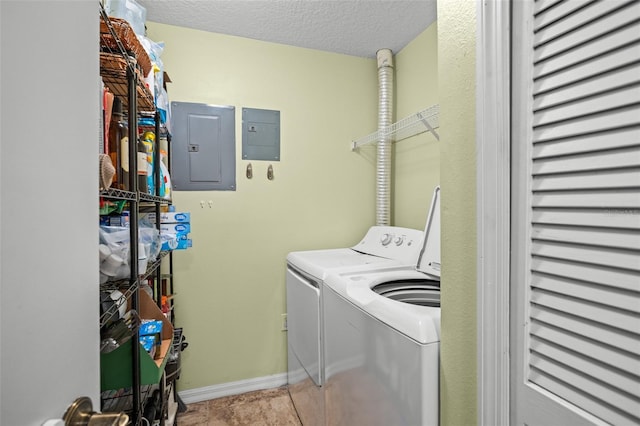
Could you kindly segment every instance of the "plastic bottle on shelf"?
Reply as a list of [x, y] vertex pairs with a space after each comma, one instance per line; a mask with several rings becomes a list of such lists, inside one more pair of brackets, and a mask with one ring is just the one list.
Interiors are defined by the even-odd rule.
[[167, 316], [170, 310], [168, 302], [168, 297], [164, 295], [162, 296], [161, 297], [161, 309], [163, 313]]
[[142, 141], [145, 145], [147, 152], [146, 160], [147, 168], [147, 172], [148, 192], [155, 195], [161, 195], [158, 193], [156, 193], [155, 182], [154, 164], [155, 150], [155, 133], [151, 131], [145, 131], [142, 136]]
[[168, 143], [168, 139], [166, 135], [162, 134], [162, 131], [159, 140], [158, 149], [160, 150], [161, 154], [164, 153], [164, 156], [161, 156], [161, 160], [164, 164], [167, 169], [169, 168], [168, 159], [167, 155], [166, 154], [169, 150]]
[[171, 192], [172, 188], [170, 175], [168, 169], [166, 165], [166, 153], [161, 151], [160, 174], [160, 181], [159, 196], [160, 196], [166, 199], [171, 200], [172, 195]]
[[147, 158], [149, 154], [146, 146], [139, 138], [137, 141], [137, 169], [138, 187], [138, 191], [142, 193], [148, 193], [148, 177]]
[[116, 96], [114, 99], [111, 122], [109, 129], [109, 154], [112, 162], [116, 170], [116, 173], [113, 180], [112, 187], [125, 190], [129, 190], [128, 169], [128, 124], [124, 117], [121, 100]]

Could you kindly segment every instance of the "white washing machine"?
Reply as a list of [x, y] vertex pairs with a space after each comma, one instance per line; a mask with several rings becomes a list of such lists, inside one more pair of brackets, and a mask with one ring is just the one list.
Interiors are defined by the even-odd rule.
[[334, 271], [325, 278], [323, 289], [325, 368], [325, 401], [327, 425], [403, 426], [439, 425], [440, 278], [440, 223], [439, 188], [435, 190], [425, 231], [424, 245], [417, 263], [412, 266], [362, 271]]
[[384, 226], [375, 226], [370, 228], [364, 238], [354, 248], [345, 248], [291, 252], [287, 257], [286, 285], [288, 324], [288, 382], [289, 392], [304, 426], [325, 425], [324, 382], [324, 367], [322, 289], [322, 284], [328, 273], [399, 267], [414, 264], [419, 255], [422, 245], [423, 231], [405, 228]]

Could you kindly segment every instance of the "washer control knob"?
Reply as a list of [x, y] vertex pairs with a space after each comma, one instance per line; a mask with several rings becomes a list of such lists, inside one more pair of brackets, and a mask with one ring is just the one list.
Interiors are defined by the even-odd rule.
[[393, 239], [393, 235], [388, 233], [386, 233], [382, 235], [380, 240], [382, 245], [385, 246], [389, 244], [390, 244]]
[[405, 236], [403, 235], [401, 236], [397, 236], [394, 240], [395, 245], [398, 246], [402, 245], [404, 241]]

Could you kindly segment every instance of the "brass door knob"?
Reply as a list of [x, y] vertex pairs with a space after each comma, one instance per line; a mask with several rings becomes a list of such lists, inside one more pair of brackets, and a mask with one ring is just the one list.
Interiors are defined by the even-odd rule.
[[63, 417], [66, 426], [126, 426], [129, 421], [129, 417], [124, 413], [100, 413], [94, 412], [90, 398], [86, 397], [80, 397], [75, 400], [67, 410]]

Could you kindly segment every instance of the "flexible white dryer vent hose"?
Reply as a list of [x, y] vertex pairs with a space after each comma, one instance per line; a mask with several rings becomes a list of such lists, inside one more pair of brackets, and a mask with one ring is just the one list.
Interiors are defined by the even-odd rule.
[[[377, 143], [376, 191], [376, 225], [381, 226], [390, 225], [391, 156], [392, 142], [390, 137], [382, 134]], [[394, 81], [393, 54], [390, 49], [382, 49], [377, 52], [378, 81], [379, 83], [378, 96], [379, 100], [378, 113], [378, 130], [380, 131], [385, 129], [392, 124], [393, 116], [393, 91]]]

